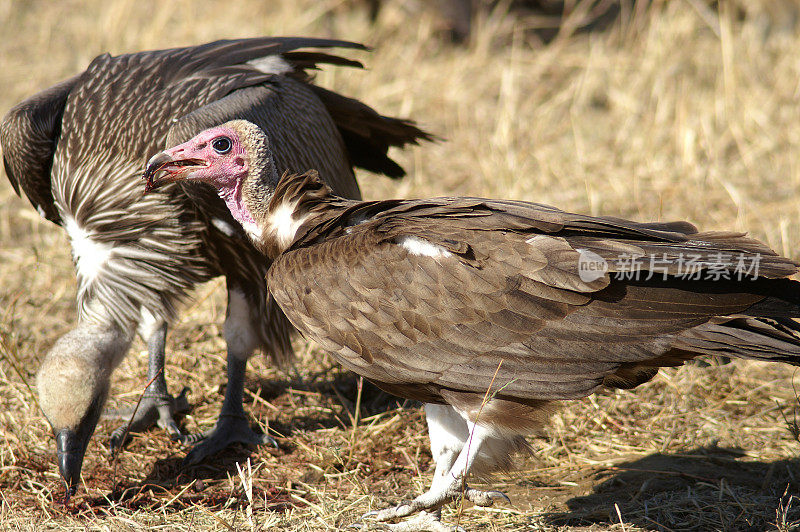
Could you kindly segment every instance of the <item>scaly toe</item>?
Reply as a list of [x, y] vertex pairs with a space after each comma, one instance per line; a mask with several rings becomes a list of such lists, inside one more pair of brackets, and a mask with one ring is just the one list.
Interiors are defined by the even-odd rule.
[[413, 501], [404, 501], [395, 507], [387, 508], [380, 510], [376, 510], [368, 512], [362, 516], [362, 519], [371, 519], [378, 522], [382, 522], [407, 516], [415, 511]]
[[185, 387], [177, 397], [166, 394], [155, 394], [146, 392], [138, 406], [116, 410], [109, 410], [104, 413], [105, 418], [124, 419], [128, 422], [118, 427], [112, 432], [109, 443], [112, 455], [128, 442], [124, 440], [126, 432], [142, 432], [156, 425], [164, 429], [172, 441], [180, 440], [183, 436], [172, 415], [189, 411], [189, 406], [186, 396], [189, 390]]
[[[441, 522], [437, 512], [435, 513], [428, 512], [423, 510], [413, 517], [405, 521], [398, 523], [385, 523], [378, 519], [378, 522], [365, 524], [357, 524], [352, 526], [365, 530], [387, 530], [393, 532], [464, 532], [461, 527], [454, 527], [445, 525]], [[362, 518], [377, 516], [379, 517], [384, 510], [366, 513]], [[401, 507], [399, 507], [387, 510], [395, 510]]]
[[467, 487], [464, 493], [464, 497], [478, 506], [485, 507], [489, 507], [493, 505], [495, 500], [504, 500], [509, 503], [511, 503], [510, 499], [503, 492], [495, 490], [487, 491], [483, 491]]
[[214, 429], [198, 434], [190, 434], [181, 438], [181, 442], [191, 444], [199, 441], [190, 451], [183, 461], [183, 466], [189, 466], [194, 465], [211, 456], [225, 449], [235, 443], [239, 443], [256, 446], [263, 445], [270, 445], [278, 449], [278, 444], [276, 440], [267, 434], [259, 434], [250, 429], [246, 418], [237, 416], [221, 416]]

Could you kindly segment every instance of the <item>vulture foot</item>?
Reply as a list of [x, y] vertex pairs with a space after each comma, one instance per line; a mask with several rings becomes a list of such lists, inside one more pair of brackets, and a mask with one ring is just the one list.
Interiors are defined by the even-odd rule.
[[232, 415], [222, 414], [214, 428], [198, 434], [191, 434], [180, 438], [183, 444], [192, 444], [199, 442], [192, 448], [183, 461], [183, 466], [194, 465], [215, 454], [235, 443], [241, 443], [255, 446], [268, 444], [278, 448], [277, 441], [269, 435], [257, 433], [250, 428], [246, 415]]
[[[379, 522], [392, 520], [408, 516], [416, 512], [421, 513], [412, 519], [398, 524], [403, 525], [410, 523], [425, 522], [431, 517], [420, 517], [424, 514], [431, 515], [430, 511], [434, 511], [437, 515], [441, 506], [445, 503], [463, 498], [478, 506], [485, 507], [492, 506], [495, 500], [502, 499], [510, 503], [510, 499], [503, 493], [495, 490], [487, 491], [479, 490], [462, 485], [461, 479], [451, 477], [452, 481], [446, 485], [435, 482], [430, 490], [411, 501], [406, 501], [393, 508], [370, 512], [364, 515], [363, 518], [371, 518]], [[427, 530], [429, 529], [403, 528], [391, 528], [391, 530]], [[448, 528], [439, 528], [435, 530], [453, 530]]]
[[[464, 529], [460, 527], [447, 526], [440, 521], [440, 511], [431, 512], [421, 511], [411, 519], [398, 523], [382, 523], [380, 522], [367, 525], [367, 529], [387, 530], [391, 532], [464, 532]], [[357, 529], [363, 527], [356, 525]]]
[[108, 411], [105, 416], [115, 418], [128, 419], [129, 422], [115, 429], [110, 436], [110, 444], [112, 452], [126, 444], [123, 440], [127, 432], [141, 432], [155, 425], [165, 430], [172, 440], [179, 440], [182, 436], [181, 432], [173, 417], [175, 414], [187, 412], [189, 408], [189, 404], [186, 398], [189, 389], [185, 386], [177, 398], [167, 393], [161, 394], [146, 392], [138, 405], [122, 409]]

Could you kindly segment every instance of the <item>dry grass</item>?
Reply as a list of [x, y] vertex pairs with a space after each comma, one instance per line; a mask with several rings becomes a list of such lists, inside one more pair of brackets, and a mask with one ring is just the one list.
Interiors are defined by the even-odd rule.
[[[351, 38], [376, 46], [374, 54], [361, 54], [368, 72], [324, 71], [319, 83], [365, 100], [386, 113], [411, 116], [448, 141], [396, 154], [411, 174], [400, 184], [361, 174], [365, 197], [465, 194], [531, 199], [589, 213], [613, 213], [642, 220], [688, 219], [706, 228], [747, 230], [787, 255], [800, 259], [800, 60], [800, 29], [771, 16], [778, 2], [747, 2], [735, 9], [723, 1], [720, 13], [707, 11], [698, 0], [655, 3], [649, 13], [628, 18], [602, 34], [562, 35], [544, 48], [499, 11], [480, 17], [471, 45], [454, 49], [434, 38], [437, 22], [420, 0], [388, 5], [372, 28], [363, 9], [344, 0], [155, 2], [151, 0], [45, 2], [0, 0], [0, 113], [23, 98], [82, 69], [96, 54], [189, 44], [220, 38], [266, 34], [302, 34]], [[356, 397], [355, 381], [315, 348], [297, 344], [303, 358], [295, 374], [280, 374], [256, 358], [249, 374], [247, 408], [255, 420], [283, 435], [281, 451], [235, 449], [198, 468], [180, 469], [184, 450], [157, 431], [135, 436], [113, 471], [106, 441], [114, 423], [102, 421], [88, 449], [83, 488], [70, 509], [62, 507], [51, 436], [29, 386], [44, 352], [74, 322], [74, 277], [67, 243], [61, 231], [43, 221], [2, 179], [0, 185], [0, 436], [0, 524], [7, 529], [244, 529], [325, 530], [345, 527], [366, 510], [383, 507], [424, 488], [431, 477], [423, 418], [416, 407], [387, 411], [367, 388], [360, 425], [353, 430], [349, 416]], [[800, 521], [798, 441], [789, 429], [799, 412], [791, 368], [747, 363], [669, 370], [634, 393], [607, 393], [570, 404], [533, 443], [537, 453], [517, 471], [493, 480], [513, 498], [513, 506], [466, 510], [460, 523], [469, 530], [593, 530], [598, 529], [731, 530], [796, 529]], [[220, 329], [225, 304], [218, 281], [202, 287], [170, 336], [167, 376], [171, 387], [190, 386], [193, 408], [182, 424], [188, 431], [211, 426], [221, 405], [224, 360]], [[113, 403], [133, 402], [145, 384], [145, 358], [139, 345], [116, 374]], [[447, 508], [445, 518], [455, 520], [455, 509]]]

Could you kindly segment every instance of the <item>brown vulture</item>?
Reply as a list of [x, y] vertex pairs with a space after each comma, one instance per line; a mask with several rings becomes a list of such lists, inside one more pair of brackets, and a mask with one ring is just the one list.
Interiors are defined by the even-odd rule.
[[719, 354], [800, 365], [800, 325], [790, 319], [800, 312], [800, 283], [786, 278], [797, 271], [797, 264], [739, 233], [699, 232], [690, 223], [644, 223], [570, 213], [530, 202], [460, 197], [408, 200], [360, 201], [339, 197], [313, 173], [279, 175], [267, 136], [256, 125], [239, 120], [201, 132], [195, 138], [152, 157], [145, 173], [149, 189], [175, 181], [211, 183], [258, 248], [272, 261], [266, 282], [271, 295], [298, 330], [333, 354], [340, 363], [389, 392], [424, 402], [436, 467], [431, 489], [412, 501], [372, 514], [381, 522], [421, 512], [411, 520], [396, 524], [395, 530], [442, 529], [437, 513], [443, 503], [462, 494], [479, 505], [490, 505], [500, 492], [475, 490], [462, 484], [468, 472], [507, 466], [512, 451], [526, 447], [522, 437], [543, 423], [558, 402], [585, 397], [602, 387], [632, 388], [652, 378], [660, 367], [678, 365], [699, 355]]
[[[352, 166], [400, 178], [404, 170], [386, 155], [389, 147], [414, 143], [429, 136], [408, 121], [382, 116], [364, 104], [315, 85], [307, 72], [325, 64], [361, 67], [357, 61], [308, 49], [341, 48], [364, 50], [363, 44], [326, 39], [269, 37], [219, 41], [196, 46], [95, 58], [85, 71], [33, 96], [10, 109], [0, 125], [5, 171], [17, 193], [21, 189], [43, 217], [63, 227], [69, 235], [78, 279], [78, 325], [57, 341], [42, 363], [37, 379], [40, 404], [56, 435], [59, 469], [71, 493], [77, 485], [85, 450], [106, 399], [111, 373], [126, 353], [137, 331], [148, 345], [150, 385], [131, 428], [138, 431], [157, 421], [175, 437], [191, 444], [206, 436], [186, 457], [193, 463], [233, 442], [262, 443], [272, 439], [250, 430], [242, 405], [246, 360], [259, 347], [281, 362], [291, 354], [289, 324], [281, 310], [266, 301], [265, 276], [269, 263], [257, 252], [212, 189], [175, 186], [144, 198], [135, 178], [151, 153], [188, 139], [201, 130], [240, 117], [258, 123], [271, 136], [276, 167], [298, 173], [317, 168], [323, 180], [344, 197], [361, 197]], [[228, 383], [221, 412], [215, 428], [202, 435], [182, 436], [172, 416], [177, 404], [186, 400], [169, 396], [163, 374], [166, 327], [175, 316], [176, 306], [196, 284], [224, 274], [229, 297], [225, 326]], [[112, 445], [119, 445], [124, 431], [117, 429], [112, 436]]]

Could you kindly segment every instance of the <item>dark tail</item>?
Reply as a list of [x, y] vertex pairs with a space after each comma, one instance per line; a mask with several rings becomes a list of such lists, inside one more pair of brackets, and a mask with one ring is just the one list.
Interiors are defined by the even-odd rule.
[[777, 318], [761, 317], [733, 317], [731, 318], [721, 318], [696, 327], [684, 332], [674, 346], [679, 349], [701, 354], [729, 356], [740, 358], [787, 363], [794, 366], [800, 366], [800, 323], [791, 318], [781, 317]]
[[421, 141], [434, 141], [439, 139], [417, 127], [412, 121], [383, 116], [370, 107], [359, 101], [336, 93], [312, 84], [310, 87], [320, 99], [332, 117], [343, 138], [353, 165], [377, 173], [383, 174], [393, 178], [399, 178], [405, 176], [405, 171], [386, 154], [390, 146], [401, 147], [411, 144], [417, 144]]

